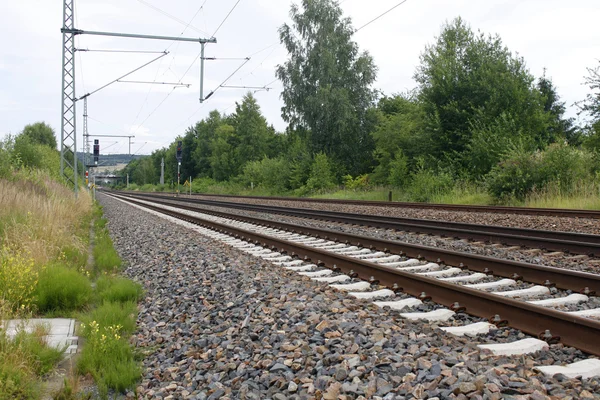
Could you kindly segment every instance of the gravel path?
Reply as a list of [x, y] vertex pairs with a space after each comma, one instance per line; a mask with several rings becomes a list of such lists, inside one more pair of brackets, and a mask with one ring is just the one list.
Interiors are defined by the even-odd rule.
[[533, 370], [533, 365], [575, 362], [587, 358], [580, 351], [556, 345], [538, 354], [514, 357], [493, 357], [477, 350], [477, 342], [510, 341], [523, 336], [511, 329], [500, 329], [476, 340], [445, 335], [435, 325], [400, 320], [396, 311], [379, 309], [368, 301], [348, 299], [344, 294], [216, 242], [187, 229], [103, 195], [99, 195], [115, 246], [127, 265], [126, 274], [144, 285], [147, 295], [140, 305], [137, 334], [131, 339], [143, 353], [145, 373], [137, 391], [142, 398], [239, 399], [378, 399], [430, 398], [489, 399], [512, 398], [600, 398], [600, 378], [585, 380], [567, 380], [564, 376], [544, 377]]

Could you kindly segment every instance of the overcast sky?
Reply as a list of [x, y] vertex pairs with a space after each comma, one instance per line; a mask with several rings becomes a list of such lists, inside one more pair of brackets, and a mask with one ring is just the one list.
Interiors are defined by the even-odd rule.
[[[499, 35], [510, 50], [523, 56], [531, 72], [539, 77], [545, 67], [569, 109], [569, 114], [575, 116], [574, 102], [584, 98], [589, 89], [583, 85], [586, 68], [596, 66], [600, 57], [600, 0], [409, 0], [353, 36], [361, 49], [369, 51], [379, 69], [376, 87], [388, 95], [415, 88], [412, 77], [424, 47], [434, 42], [444, 22], [460, 15], [476, 30]], [[159, 85], [116, 83], [88, 97], [89, 134], [118, 135], [134, 135], [132, 153], [147, 154], [170, 143], [189, 126], [203, 118], [214, 109], [230, 114], [246, 91], [242, 89], [221, 89], [201, 106], [199, 102], [199, 44], [79, 35], [75, 45], [82, 49], [169, 51], [167, 55], [125, 79], [132, 80], [190, 84], [190, 88]], [[26, 124], [41, 121], [49, 123], [60, 137], [61, 50], [62, 0], [21, 0], [5, 4], [0, 20], [0, 136], [19, 133]], [[279, 130], [285, 130], [285, 122], [281, 119], [280, 82], [275, 82], [274, 67], [286, 60], [286, 51], [279, 45], [278, 28], [289, 19], [290, 0], [240, 0], [238, 5], [216, 33], [218, 43], [207, 45], [206, 56], [222, 60], [206, 61], [205, 95], [219, 85], [244, 62], [224, 59], [252, 57], [227, 83], [228, 85], [270, 87], [255, 94], [267, 120]], [[190, 37], [211, 37], [238, 0], [76, 0], [76, 29]], [[78, 52], [76, 58], [77, 97], [90, 92], [155, 58], [158, 54]], [[358, 28], [397, 4], [400, 0], [339, 0], [345, 13]], [[127, 139], [101, 138], [101, 153], [127, 153]], [[82, 148], [82, 125], [83, 103], [77, 102], [78, 150]]]

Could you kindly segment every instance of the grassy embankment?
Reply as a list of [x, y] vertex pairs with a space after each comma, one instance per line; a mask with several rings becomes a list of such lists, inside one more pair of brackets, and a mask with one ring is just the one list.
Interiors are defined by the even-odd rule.
[[[106, 394], [109, 388], [120, 390], [133, 386], [139, 377], [140, 369], [127, 339], [135, 329], [136, 303], [141, 295], [141, 286], [117, 275], [121, 262], [113, 247], [99, 208], [93, 206], [90, 196], [83, 190], [76, 200], [70, 189], [52, 179], [48, 174], [37, 170], [19, 170], [0, 178], [0, 319], [42, 317], [73, 317], [85, 322], [78, 333], [86, 339], [72, 378], [63, 392], [63, 397], [71, 392], [79, 374], [92, 374], [102, 393]], [[13, 341], [0, 329], [0, 399], [36, 399], [43, 393], [44, 376], [62, 357], [62, 351], [46, 347], [43, 337], [48, 331], [40, 326], [32, 333], [20, 332]], [[88, 265], [91, 221], [95, 219], [94, 264]]]

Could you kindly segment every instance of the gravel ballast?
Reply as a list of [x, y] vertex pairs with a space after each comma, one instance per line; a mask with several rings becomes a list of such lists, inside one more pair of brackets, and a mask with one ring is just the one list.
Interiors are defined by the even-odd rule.
[[[146, 295], [139, 307], [138, 330], [131, 340], [144, 355], [144, 374], [137, 391], [140, 398], [239, 399], [315, 399], [491, 398], [600, 398], [600, 378], [571, 380], [559, 375], [549, 378], [535, 372], [534, 365], [566, 364], [588, 358], [575, 349], [552, 345], [549, 350], [530, 355], [509, 357], [495, 357], [478, 350], [477, 343], [506, 342], [525, 337], [520, 332], [503, 328], [492, 332], [486, 337], [460, 338], [442, 333], [436, 325], [401, 320], [397, 311], [378, 308], [369, 301], [349, 299], [345, 294], [217, 242], [188, 229], [103, 195], [99, 195], [115, 246], [127, 266], [125, 274], [145, 285]], [[436, 305], [423, 305], [422, 310], [433, 309]], [[458, 314], [457, 320], [472, 318]]]

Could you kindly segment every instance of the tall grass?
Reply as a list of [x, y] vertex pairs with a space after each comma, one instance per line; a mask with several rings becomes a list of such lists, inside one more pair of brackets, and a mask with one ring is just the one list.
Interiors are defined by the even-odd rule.
[[58, 258], [63, 248], [68, 248], [81, 253], [86, 253], [86, 244], [82, 239], [82, 226], [81, 222], [87, 218], [91, 210], [91, 199], [86, 191], [81, 191], [76, 199], [71, 190], [65, 186], [51, 179], [49, 175], [34, 170], [27, 173], [19, 172], [22, 178], [12, 180], [0, 179], [0, 219], [2, 227], [2, 239], [4, 246], [9, 248], [13, 251], [30, 254], [36, 265], [43, 265], [54, 259]]
[[592, 209], [596, 210], [600, 209], [600, 181], [588, 181], [580, 180], [565, 188], [557, 182], [552, 182], [540, 189], [534, 191], [525, 199], [525, 205], [529, 207], [550, 208]]

